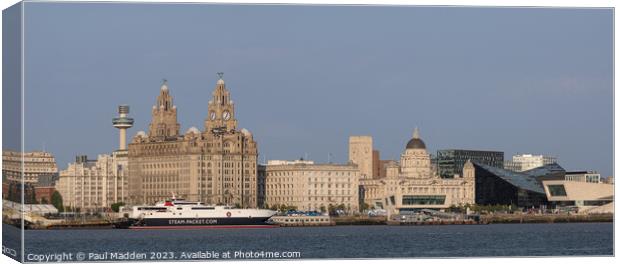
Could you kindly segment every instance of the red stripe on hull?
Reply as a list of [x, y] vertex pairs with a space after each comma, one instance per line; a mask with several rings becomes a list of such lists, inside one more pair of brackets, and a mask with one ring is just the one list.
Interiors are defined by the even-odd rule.
[[132, 226], [128, 228], [131, 229], [222, 229], [243, 228], [276, 228], [280, 226], [274, 225], [212, 225], [210, 226]]

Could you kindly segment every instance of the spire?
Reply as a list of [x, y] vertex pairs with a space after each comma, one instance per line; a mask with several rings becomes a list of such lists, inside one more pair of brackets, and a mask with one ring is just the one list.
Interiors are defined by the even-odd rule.
[[218, 85], [222, 85], [224, 84], [223, 75], [225, 73], [221, 72], [218, 72], [217, 74], [219, 78], [217, 82]]
[[413, 138], [415, 139], [419, 139], [420, 137], [419, 133], [419, 129], [416, 127], [414, 130], [413, 134]]
[[164, 78], [162, 82], [161, 89], [163, 91], [167, 91], [168, 89], [168, 83], [167, 79]]
[[177, 122], [177, 117], [176, 108], [173, 103], [173, 99], [170, 93], [167, 80], [163, 79], [160, 92], [154, 105], [152, 111], [152, 119], [149, 128], [149, 137], [173, 137], [179, 135], [179, 125]]

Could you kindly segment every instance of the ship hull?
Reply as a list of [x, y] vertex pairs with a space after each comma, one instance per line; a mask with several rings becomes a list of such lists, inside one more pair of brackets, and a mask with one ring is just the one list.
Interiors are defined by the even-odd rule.
[[246, 217], [228, 217], [224, 218], [144, 218], [133, 226], [159, 227], [163, 227], [170, 226], [168, 227], [183, 226], [227, 226], [250, 225], [269, 225], [266, 221], [271, 217], [254, 217], [250, 218]]

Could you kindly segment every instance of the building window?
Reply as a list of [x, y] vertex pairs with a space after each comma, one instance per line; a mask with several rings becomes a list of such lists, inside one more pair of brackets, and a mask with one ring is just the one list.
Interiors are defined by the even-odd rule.
[[559, 184], [561, 185], [548, 185], [548, 189], [551, 196], [566, 196], [566, 192], [564, 186], [564, 185]]
[[405, 205], [443, 205], [445, 202], [445, 195], [407, 195], [402, 197], [402, 204]]

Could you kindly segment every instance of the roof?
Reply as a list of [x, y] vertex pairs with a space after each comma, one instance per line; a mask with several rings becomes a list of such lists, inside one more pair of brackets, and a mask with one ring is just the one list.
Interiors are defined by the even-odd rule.
[[542, 186], [535, 176], [530, 174], [515, 172], [479, 163], [475, 161], [471, 161], [475, 166], [483, 169], [507, 182], [519, 188], [524, 189], [535, 192], [544, 194], [545, 192]]
[[409, 149], [426, 149], [425, 143], [420, 139], [416, 138], [413, 138], [407, 143], [406, 148]]
[[22, 210], [27, 213], [30, 212], [42, 214], [46, 214], [50, 213], [54, 214], [59, 212], [58, 211], [53, 205], [49, 204], [24, 204], [23, 207], [20, 203], [16, 203], [11, 201], [5, 200], [3, 200], [3, 207], [6, 208], [10, 208], [21, 212]]
[[418, 128], [416, 127], [414, 131], [412, 139], [408, 141], [407, 146], [406, 144], [406, 149], [426, 149], [425, 143], [420, 139], [419, 132]]
[[558, 164], [556, 163], [553, 163], [521, 172], [535, 177], [548, 176], [558, 173], [562, 173], [562, 174], [566, 173], [565, 169]]

